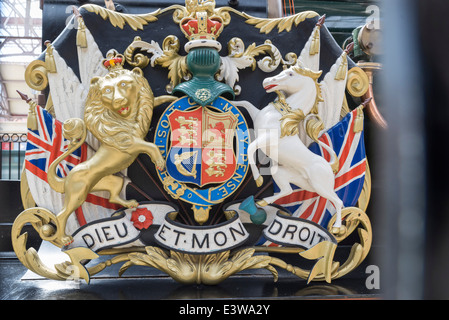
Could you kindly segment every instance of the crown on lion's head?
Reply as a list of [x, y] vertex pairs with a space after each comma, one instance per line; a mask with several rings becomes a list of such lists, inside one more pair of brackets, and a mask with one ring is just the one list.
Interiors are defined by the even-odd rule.
[[125, 58], [114, 50], [107, 53], [107, 58], [103, 60], [102, 64], [108, 69], [108, 73], [101, 77], [95, 77], [91, 79], [91, 83], [86, 103], [84, 118], [87, 128], [99, 141], [120, 149], [127, 149], [133, 142], [133, 137], [145, 138], [152, 118], [154, 100], [154, 96], [149, 84], [140, 68], [136, 68], [129, 70], [124, 68]]
[[106, 59], [102, 59], [102, 65], [109, 70], [119, 69], [123, 68], [124, 62], [125, 64], [125, 59], [123, 55], [118, 53], [115, 49], [112, 49], [108, 51], [106, 55]]

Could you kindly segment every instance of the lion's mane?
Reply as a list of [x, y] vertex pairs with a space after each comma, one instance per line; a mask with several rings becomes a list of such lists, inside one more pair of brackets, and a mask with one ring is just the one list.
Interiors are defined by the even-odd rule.
[[[153, 111], [154, 95], [146, 79], [126, 69], [120, 69], [111, 71], [96, 83], [91, 85], [86, 102], [84, 120], [88, 130], [101, 142], [114, 147], [120, 150], [125, 150], [133, 144], [133, 137], [144, 138], [150, 125]], [[98, 85], [100, 81], [119, 77], [126, 74], [129, 75], [135, 79], [137, 84], [140, 88], [138, 95], [137, 105], [133, 106], [129, 106], [132, 110], [132, 114], [128, 119], [124, 119], [104, 105], [101, 99], [101, 91]]]

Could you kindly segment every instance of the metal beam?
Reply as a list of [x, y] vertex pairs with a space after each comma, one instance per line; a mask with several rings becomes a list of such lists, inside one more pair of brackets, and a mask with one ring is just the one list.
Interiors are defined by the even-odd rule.
[[[41, 46], [42, 40], [41, 36], [42, 30], [42, 17], [33, 12], [34, 6], [38, 7], [39, 0], [0, 0], [0, 9], [2, 13], [0, 19], [0, 57], [1, 63], [19, 61], [23, 61], [23, 57], [37, 58], [41, 51]], [[9, 101], [14, 101], [16, 97], [9, 97], [6, 88], [6, 83], [19, 83], [19, 81], [10, 80], [4, 81], [0, 73], [0, 93], [1, 97], [0, 106], [0, 115], [3, 117], [10, 116], [10, 110]]]

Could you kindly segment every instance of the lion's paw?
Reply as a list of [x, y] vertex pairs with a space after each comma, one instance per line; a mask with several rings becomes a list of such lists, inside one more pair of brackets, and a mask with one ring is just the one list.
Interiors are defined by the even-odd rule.
[[71, 244], [75, 240], [70, 236], [66, 235], [61, 238], [61, 243], [62, 241], [63, 246], [67, 246]]
[[126, 205], [125, 206], [129, 208], [136, 208], [140, 205], [139, 204], [136, 200], [128, 200], [130, 201], [126, 201]]
[[155, 164], [157, 169], [160, 171], [162, 171], [165, 167], [165, 163], [164, 159], [159, 159], [161, 160], [157, 160]]

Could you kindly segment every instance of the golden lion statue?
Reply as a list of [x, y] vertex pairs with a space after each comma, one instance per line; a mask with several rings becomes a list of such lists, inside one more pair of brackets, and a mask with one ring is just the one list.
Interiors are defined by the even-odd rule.
[[[97, 191], [108, 191], [110, 195], [109, 201], [128, 208], [138, 207], [137, 201], [122, 199], [119, 195], [124, 183], [123, 178], [114, 175], [132, 164], [140, 153], [145, 153], [150, 157], [158, 169], [162, 170], [165, 166], [165, 162], [157, 146], [144, 140], [148, 132], [153, 112], [153, 107], [175, 99], [171, 96], [163, 96], [155, 98], [149, 85], [140, 68], [136, 68], [131, 71], [123, 68], [124, 57], [115, 53], [110, 60], [104, 60], [105, 66], [109, 67], [109, 72], [105, 76], [92, 78], [85, 108], [84, 120], [74, 118], [66, 120], [63, 125], [63, 136], [70, 141], [68, 149], [51, 164], [48, 171], [48, 182], [55, 191], [65, 194], [63, 209], [56, 216], [60, 227], [56, 232], [63, 245], [68, 245], [73, 241], [72, 237], [65, 234], [65, 228], [68, 218], [85, 200], [89, 193]], [[59, 163], [84, 143], [88, 129], [99, 141], [101, 145], [90, 159], [75, 166], [64, 179], [56, 175], [56, 169]]]

